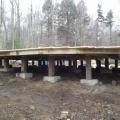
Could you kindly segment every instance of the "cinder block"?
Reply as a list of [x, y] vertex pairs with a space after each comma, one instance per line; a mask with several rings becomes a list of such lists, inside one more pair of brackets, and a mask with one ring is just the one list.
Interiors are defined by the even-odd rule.
[[13, 72], [14, 70], [14, 68], [0, 68], [0, 72]]
[[62, 78], [59, 76], [44, 76], [43, 79], [43, 81], [45, 81], [49, 82], [54, 83], [60, 80]]
[[16, 73], [16, 77], [19, 77], [23, 79], [29, 79], [33, 77], [33, 73]]
[[98, 84], [100, 82], [96, 79], [89, 80], [83, 79], [81, 79], [80, 82], [80, 84], [91, 86], [94, 86]]

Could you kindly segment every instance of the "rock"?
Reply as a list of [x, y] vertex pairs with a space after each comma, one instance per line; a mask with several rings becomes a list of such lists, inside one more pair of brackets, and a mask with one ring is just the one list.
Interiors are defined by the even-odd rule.
[[84, 113], [85, 112], [88, 110], [84, 109]]
[[68, 103], [63, 103], [63, 107], [64, 106], [68, 105]]
[[100, 86], [104, 85], [103, 84], [100, 80], [99, 85]]
[[35, 106], [34, 105], [30, 105], [30, 109], [33, 110], [35, 110]]
[[116, 86], [117, 85], [117, 81], [113, 80], [112, 83], [113, 86]]
[[7, 82], [9, 83], [13, 83], [16, 82], [16, 79], [11, 79]]
[[67, 111], [62, 111], [60, 117], [61, 120], [69, 118], [68, 117], [69, 112]]
[[108, 110], [107, 113], [112, 115], [114, 113], [110, 110]]
[[3, 86], [5, 84], [1, 83], [0, 82], [0, 86]]

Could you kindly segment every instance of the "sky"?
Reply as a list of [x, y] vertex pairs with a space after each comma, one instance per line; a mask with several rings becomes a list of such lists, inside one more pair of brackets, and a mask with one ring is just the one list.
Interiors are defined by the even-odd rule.
[[[114, 18], [116, 22], [120, 21], [120, 0], [84, 0], [88, 9], [88, 14], [95, 19], [96, 19], [97, 15], [97, 6], [99, 2], [102, 6], [103, 11], [105, 16], [106, 16], [107, 12], [111, 9], [112, 10], [114, 14]], [[28, 10], [30, 10], [30, 6], [31, 0], [20, 0], [21, 6], [21, 11], [24, 13], [22, 14], [27, 13]], [[33, 9], [35, 12], [35, 10], [39, 10], [43, 7], [42, 6], [45, 1], [46, 0], [32, 0], [33, 5]], [[76, 4], [81, 0], [73, 0], [75, 1], [75, 5]], [[62, 0], [53, 0], [55, 4], [55, 2], [59, 2]], [[9, 0], [3, 0], [7, 2], [8, 4]]]

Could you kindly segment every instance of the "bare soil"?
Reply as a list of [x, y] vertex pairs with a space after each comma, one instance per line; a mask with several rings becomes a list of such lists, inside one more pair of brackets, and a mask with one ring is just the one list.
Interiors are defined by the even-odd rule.
[[62, 81], [53, 84], [47, 82], [43, 82], [41, 76], [34, 77], [34, 79], [30, 80], [24, 80], [17, 78], [16, 78], [14, 74], [2, 73], [0, 73], [0, 120], [60, 120], [60, 117], [61, 111], [68, 111], [70, 120], [120, 120], [120, 86], [113, 86], [109, 84], [101, 85], [93, 87], [84, 86], [80, 85], [79, 80], [80, 79], [74, 78], [74, 79], [67, 77], [69, 78], [63, 78]]

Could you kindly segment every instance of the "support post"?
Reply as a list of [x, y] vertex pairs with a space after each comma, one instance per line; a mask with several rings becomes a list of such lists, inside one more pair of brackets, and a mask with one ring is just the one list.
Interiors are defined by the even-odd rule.
[[2, 67], [2, 59], [0, 59], [0, 67]]
[[73, 66], [72, 65], [72, 62], [70, 58], [68, 61], [69, 63], [69, 67]]
[[29, 62], [25, 59], [22, 60], [21, 68], [21, 72], [26, 73], [27, 73], [28, 63]]
[[3, 61], [4, 68], [7, 69], [9, 68], [9, 60], [5, 59]]
[[32, 60], [32, 66], [34, 66], [34, 60]]
[[54, 76], [55, 74], [55, 70], [54, 63], [55, 65], [54, 60], [54, 58], [50, 56], [48, 62], [49, 60], [48, 71], [48, 75], [50, 76]]
[[2, 60], [3, 68], [0, 68], [0, 72], [13, 72], [15, 70], [12, 68], [10, 68], [9, 64], [9, 60], [8, 59], [4, 59]]
[[115, 59], [115, 67], [117, 70], [118, 66], [118, 59]]
[[105, 68], [108, 69], [109, 69], [109, 59], [107, 58], [105, 58]]
[[77, 67], [77, 59], [74, 59], [73, 62], [73, 66], [75, 70]]
[[33, 74], [32, 73], [28, 73], [27, 71], [28, 67], [28, 60], [26, 59], [22, 59], [21, 68], [21, 73], [16, 73], [16, 77], [19, 77], [23, 79], [29, 79], [33, 77]]
[[86, 80], [91, 80], [92, 78], [92, 73], [91, 64], [91, 60], [92, 59], [88, 58], [86, 60]]
[[45, 66], [45, 60], [43, 60], [43, 66]]
[[65, 60], [62, 60], [62, 66], [66, 65], [65, 64]]
[[59, 76], [55, 76], [55, 60], [53, 56], [49, 56], [48, 59], [48, 76], [44, 76], [43, 81], [47, 81], [53, 83], [54, 83], [60, 80], [62, 78]]
[[59, 66], [59, 60], [56, 60], [57, 66]]
[[92, 79], [92, 74], [91, 61], [90, 57], [86, 58], [86, 79], [84, 79], [80, 80], [80, 83], [84, 85], [94, 86], [94, 85], [98, 84], [98, 80], [96, 79]]
[[83, 66], [83, 60], [80, 60], [81, 64], [82, 68]]
[[60, 66], [62, 66], [62, 60], [60, 60]]
[[101, 60], [96, 59], [98, 60], [96, 60], [97, 68], [101, 68]]
[[41, 65], [41, 60], [38, 60], [38, 67], [42, 66]]

